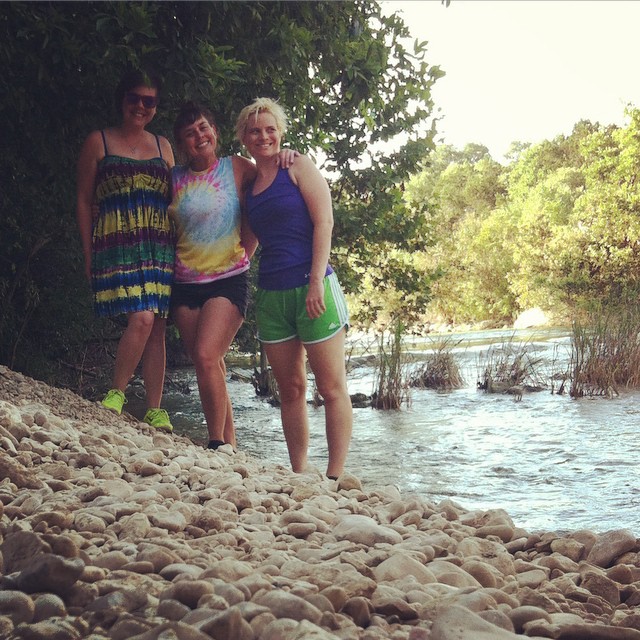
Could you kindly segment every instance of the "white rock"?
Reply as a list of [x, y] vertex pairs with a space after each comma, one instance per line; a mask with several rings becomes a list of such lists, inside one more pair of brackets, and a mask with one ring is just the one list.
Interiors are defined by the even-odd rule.
[[402, 542], [402, 536], [397, 532], [390, 528], [378, 524], [373, 519], [366, 516], [358, 515], [349, 515], [341, 517], [333, 528], [333, 534], [337, 540], [345, 540], [370, 546], [381, 543], [396, 544]]

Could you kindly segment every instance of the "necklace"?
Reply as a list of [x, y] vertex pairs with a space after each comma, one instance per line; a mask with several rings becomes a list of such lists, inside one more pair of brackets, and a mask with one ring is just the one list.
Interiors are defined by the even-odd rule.
[[135, 155], [144, 137], [144, 131], [138, 135], [137, 139], [133, 145], [130, 142], [124, 134], [121, 134], [124, 142], [130, 151], [131, 155]]
[[141, 141], [142, 141], [142, 137], [140, 137], [137, 141], [134, 146], [131, 146], [129, 142], [127, 141], [126, 143], [129, 147], [131, 153], [133, 156], [136, 152]]

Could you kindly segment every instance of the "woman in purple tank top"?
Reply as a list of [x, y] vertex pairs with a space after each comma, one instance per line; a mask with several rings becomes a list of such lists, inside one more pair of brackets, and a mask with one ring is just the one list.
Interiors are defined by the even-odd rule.
[[257, 178], [246, 194], [247, 219], [261, 246], [256, 307], [258, 334], [279, 387], [283, 428], [293, 470], [300, 473], [306, 471], [309, 434], [306, 398], [306, 375], [305, 352], [315, 377], [317, 388], [324, 401], [328, 455], [327, 478], [336, 479], [343, 472], [351, 439], [352, 423], [352, 407], [347, 387], [345, 364], [345, 338], [348, 322], [346, 303], [335, 274], [329, 264], [333, 218], [331, 198], [328, 184], [310, 158], [303, 155], [288, 169], [279, 168], [275, 161], [286, 126], [286, 117], [281, 107], [271, 99], [259, 98], [241, 111], [236, 124], [236, 135], [256, 161]]

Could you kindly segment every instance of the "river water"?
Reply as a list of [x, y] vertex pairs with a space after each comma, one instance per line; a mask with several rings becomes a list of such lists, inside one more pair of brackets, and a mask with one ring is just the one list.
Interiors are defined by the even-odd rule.
[[[469, 509], [504, 508], [516, 524], [530, 531], [566, 532], [584, 528], [599, 532], [625, 527], [640, 536], [640, 475], [637, 449], [640, 418], [640, 392], [625, 392], [612, 399], [601, 397], [575, 399], [546, 390], [524, 394], [520, 402], [508, 394], [486, 393], [477, 389], [482, 363], [502, 345], [524, 345], [538, 362], [544, 378], [563, 368], [570, 356], [570, 339], [564, 331], [546, 331], [538, 333], [529, 331], [487, 331], [450, 336], [456, 343], [454, 354], [465, 379], [465, 388], [448, 392], [412, 388], [410, 404], [399, 410], [385, 411], [355, 407], [352, 443], [347, 468], [362, 480], [366, 490], [393, 484], [405, 495], [418, 495], [434, 503], [446, 497]], [[229, 379], [229, 387], [236, 423], [239, 448], [269, 464], [289, 465], [278, 409], [256, 395], [250, 383]], [[167, 390], [163, 404], [171, 414], [176, 432], [203, 443], [207, 435], [193, 371], [189, 368], [171, 372], [171, 377], [191, 387], [190, 395]], [[310, 406], [310, 462], [323, 472], [327, 465], [323, 409]], [[359, 366], [349, 372], [349, 392], [373, 392], [373, 371], [370, 366]], [[406, 348], [419, 362], [434, 345], [433, 337], [408, 341]], [[247, 375], [251, 374], [239, 365], [230, 364], [229, 369]]]

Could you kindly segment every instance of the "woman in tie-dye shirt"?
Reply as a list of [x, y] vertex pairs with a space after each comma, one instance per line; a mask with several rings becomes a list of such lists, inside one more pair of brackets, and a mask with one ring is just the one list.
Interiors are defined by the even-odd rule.
[[[257, 242], [244, 221], [242, 206], [246, 189], [255, 177], [255, 164], [240, 156], [217, 157], [217, 133], [212, 112], [199, 105], [187, 102], [178, 114], [174, 127], [174, 138], [179, 153], [187, 163], [172, 170], [172, 203], [168, 209], [176, 230], [176, 258], [171, 303], [171, 312], [187, 351], [194, 363], [209, 439], [208, 448], [215, 449], [224, 444], [236, 445], [235, 427], [226, 382], [225, 356], [245, 316], [249, 298], [248, 271]], [[292, 152], [286, 152], [281, 166], [289, 166]]]

